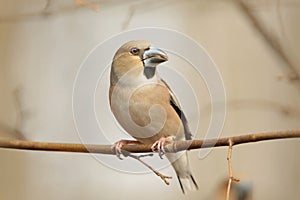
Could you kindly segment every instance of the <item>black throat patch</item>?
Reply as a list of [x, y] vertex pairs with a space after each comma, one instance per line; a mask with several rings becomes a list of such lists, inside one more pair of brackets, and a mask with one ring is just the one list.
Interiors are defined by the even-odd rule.
[[152, 78], [155, 74], [156, 67], [149, 67], [145, 66], [144, 69], [144, 74], [148, 80], [149, 79]]

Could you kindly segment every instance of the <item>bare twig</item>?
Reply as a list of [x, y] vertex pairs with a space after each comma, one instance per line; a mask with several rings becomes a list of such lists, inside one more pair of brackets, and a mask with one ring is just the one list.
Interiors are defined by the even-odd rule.
[[17, 113], [17, 118], [15, 128], [15, 132], [19, 134], [22, 138], [23, 139], [25, 139], [24, 134], [22, 132], [22, 127], [23, 129], [25, 119], [28, 117], [28, 113], [24, 108], [23, 96], [23, 92], [22, 88], [18, 87], [19, 88], [16, 88], [14, 92], [15, 102], [15, 106]]
[[129, 26], [132, 19], [135, 13], [136, 9], [136, 5], [134, 4], [135, 5], [131, 5], [128, 9], [128, 15], [125, 19], [125, 21], [124, 21], [122, 26], [122, 30], [126, 30]]
[[[268, 140], [272, 140], [294, 138], [300, 138], [300, 129], [298, 130], [292, 130], [271, 132], [259, 133], [229, 137], [227, 137], [216, 139], [203, 140], [177, 141], [165, 147], [165, 152], [177, 152], [177, 151], [214, 147], [227, 146], [231, 145], [229, 143], [230, 139], [234, 145], [263, 141]], [[87, 153], [92, 153], [109, 154], [116, 155], [111, 145], [104, 145], [82, 144], [60, 143], [36, 142], [19, 140], [1, 139], [0, 137], [0, 148], [23, 149], [29, 150], [52, 151], [74, 152]], [[152, 152], [151, 148], [152, 144], [139, 144], [135, 145], [124, 145], [121, 150], [127, 151], [133, 153], [137, 153]]]
[[167, 179], [171, 179], [172, 178], [171, 176], [167, 176], [162, 174], [153, 168], [142, 160], [141, 161], [141, 157], [149, 156], [153, 156], [153, 154], [149, 154], [141, 155], [137, 156], [129, 153], [129, 154], [125, 156], [127, 156], [137, 160], [142, 163], [142, 164], [148, 168], [154, 173], [158, 176], [164, 181], [166, 185], [169, 185], [170, 184]]
[[248, 18], [251, 22], [253, 26], [261, 35], [266, 42], [282, 60], [286, 63], [294, 78], [289, 80], [293, 81], [297, 81], [297, 87], [300, 88], [300, 75], [297, 69], [297, 66], [294, 65], [285, 51], [284, 51], [282, 46], [277, 38], [273, 35], [269, 33], [259, 21], [255, 15], [251, 12], [251, 8], [242, 0], [236, 0], [237, 3], [243, 12]]
[[8, 15], [0, 16], [0, 24], [2, 23], [6, 23], [18, 21], [22, 21], [35, 19], [39, 19], [42, 17], [48, 16], [51, 14], [56, 14], [64, 12], [70, 12], [75, 10], [79, 8], [78, 7], [76, 4], [76, 2], [71, 4], [60, 6], [55, 5], [55, 3], [51, 0], [47, 0], [45, 6], [40, 10], [33, 12], [18, 14]]
[[229, 141], [229, 145], [227, 159], [228, 162], [229, 176], [227, 189], [226, 200], [229, 200], [230, 196], [230, 193], [232, 181], [234, 181], [238, 182], [240, 180], [233, 177], [232, 168], [231, 161], [232, 151], [233, 143], [230, 139]]
[[83, 6], [90, 8], [96, 11], [98, 11], [100, 9], [99, 5], [94, 4], [86, 1], [84, 0], [76, 0], [76, 5]]
[[[286, 105], [279, 102], [275, 100], [263, 99], [229, 99], [231, 100], [227, 100], [226, 105], [229, 111], [230, 110], [235, 110], [233, 109], [241, 110], [243, 109], [248, 110], [269, 111], [271, 111], [282, 116], [283, 117], [290, 117], [295, 119], [299, 118], [300, 120], [300, 109], [297, 108], [293, 105]], [[202, 107], [201, 108], [202, 113], [207, 114], [205, 113], [210, 113], [210, 109], [211, 105], [207, 104]], [[222, 103], [220, 103], [222, 102], [216, 103], [216, 109], [218, 109]], [[209, 116], [209, 114], [206, 115]]]
[[230, 195], [230, 191], [232, 180], [232, 173], [231, 160], [232, 146], [232, 142], [233, 141], [229, 140], [228, 156], [227, 157], [228, 165], [229, 173], [229, 177], [227, 189], [226, 200], [229, 200]]
[[[204, 140], [182, 141], [177, 141], [168, 145], [163, 149], [167, 152], [175, 152], [190, 149], [196, 149], [212, 147], [229, 146], [228, 155], [229, 178], [227, 192], [227, 200], [229, 200], [230, 189], [232, 181], [239, 181], [233, 177], [232, 173], [231, 160], [232, 146], [235, 145], [267, 140], [271, 140], [293, 138], [300, 138], [300, 128], [299, 130], [281, 131], [276, 132], [260, 133], [230, 137], [225, 138]], [[115, 154], [115, 152], [112, 145], [71, 144], [65, 143], [57, 143], [37, 142], [17, 140], [3, 139], [0, 138], [0, 147], [5, 148], [31, 150], [56, 151], [69, 152], [94, 153], [111, 154]], [[152, 152], [151, 148], [152, 144], [147, 145], [141, 144], [135, 144], [133, 145], [124, 145], [122, 148], [122, 153], [126, 156], [136, 159], [148, 168], [158, 176], [168, 185], [169, 185], [168, 179], [173, 178], [162, 174], [140, 159], [141, 157], [145, 157], [146, 155], [137, 156], [130, 153]]]

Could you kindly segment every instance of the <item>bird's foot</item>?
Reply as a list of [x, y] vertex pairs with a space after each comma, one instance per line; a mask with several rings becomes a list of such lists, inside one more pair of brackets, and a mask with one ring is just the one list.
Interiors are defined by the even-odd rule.
[[160, 139], [153, 143], [153, 146], [152, 144], [151, 148], [153, 152], [157, 151], [160, 158], [162, 159], [162, 157], [165, 153], [164, 147], [165, 143], [168, 143], [174, 141], [174, 137], [172, 136], [168, 136], [170, 137], [161, 137]]
[[121, 155], [122, 153], [123, 155], [122, 150], [123, 145], [134, 144], [142, 144], [138, 141], [130, 140], [121, 140], [113, 144], [112, 148], [114, 151], [117, 157], [122, 160]]

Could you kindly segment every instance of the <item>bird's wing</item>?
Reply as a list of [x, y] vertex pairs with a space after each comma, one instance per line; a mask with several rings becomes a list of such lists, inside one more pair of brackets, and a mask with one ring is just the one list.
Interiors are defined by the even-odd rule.
[[176, 97], [170, 88], [165, 81], [161, 79], [162, 84], [166, 86], [168, 89], [170, 96], [170, 104], [176, 112], [181, 120], [184, 127], [184, 131], [185, 137], [186, 140], [190, 140], [192, 139], [192, 135], [188, 125], [188, 123], [185, 115], [181, 108], [181, 107]]

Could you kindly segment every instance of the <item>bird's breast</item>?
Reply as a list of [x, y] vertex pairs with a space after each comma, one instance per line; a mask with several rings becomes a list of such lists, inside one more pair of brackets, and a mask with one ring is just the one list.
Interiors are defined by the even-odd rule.
[[169, 97], [168, 92], [166, 88], [159, 84], [150, 84], [139, 87], [140, 88], [124, 87], [114, 88], [111, 92], [111, 109], [120, 125], [131, 135], [135, 138], [144, 143], [151, 142], [155, 141], [167, 133], [166, 128], [172, 126], [171, 124], [176, 127], [180, 123], [177, 118], [175, 121], [171, 118], [172, 122], [168, 119], [168, 115], [170, 115], [169, 104]]

